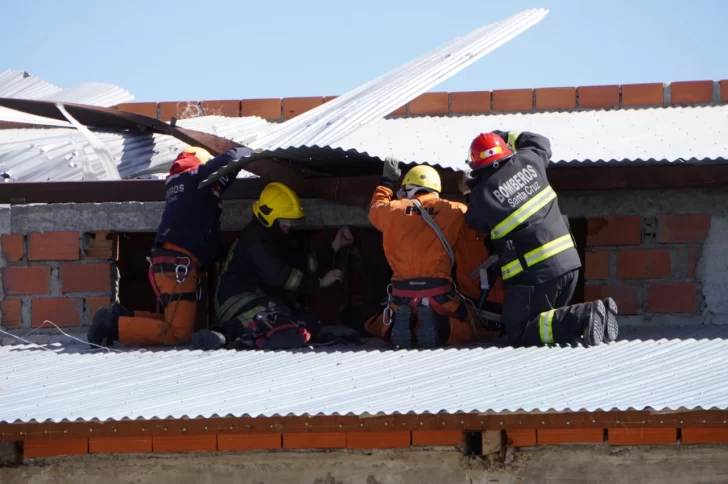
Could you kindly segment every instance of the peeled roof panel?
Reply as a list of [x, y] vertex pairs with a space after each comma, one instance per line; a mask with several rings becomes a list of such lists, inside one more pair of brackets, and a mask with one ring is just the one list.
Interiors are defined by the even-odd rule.
[[142, 351], [127, 348], [121, 353], [90, 352], [82, 345], [55, 346], [53, 351], [25, 345], [0, 347], [0, 383], [0, 422], [104, 420], [230, 416], [381, 415], [416, 413], [482, 413], [571, 411], [728, 409], [728, 328], [714, 327], [683, 328], [624, 329], [621, 341], [592, 348], [576, 347], [515, 348], [499, 346], [404, 351], [343, 348], [290, 351], [199, 351], [153, 348]]

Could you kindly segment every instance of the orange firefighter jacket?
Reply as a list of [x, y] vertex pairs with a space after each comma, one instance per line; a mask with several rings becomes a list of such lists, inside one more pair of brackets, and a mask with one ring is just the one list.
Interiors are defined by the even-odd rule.
[[[378, 186], [371, 200], [369, 211], [369, 219], [373, 226], [383, 233], [383, 248], [393, 273], [392, 280], [404, 280], [420, 278], [440, 278], [452, 280], [449, 257], [436, 234], [415, 208], [414, 204], [410, 199], [392, 200], [393, 191], [385, 186]], [[427, 193], [414, 196], [439, 226], [450, 245], [454, 246], [465, 224], [465, 214], [467, 207], [462, 203], [445, 200], [432, 193]]]

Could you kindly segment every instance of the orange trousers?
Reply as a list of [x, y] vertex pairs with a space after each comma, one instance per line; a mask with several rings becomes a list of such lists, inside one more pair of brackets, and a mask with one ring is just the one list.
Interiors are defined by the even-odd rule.
[[[119, 317], [118, 325], [119, 333], [119, 342], [123, 344], [142, 345], [164, 345], [173, 346], [189, 344], [196, 323], [197, 300], [171, 300], [164, 308], [164, 314], [158, 313], [135, 311], [134, 317]], [[199, 276], [198, 272], [199, 262], [192, 254], [178, 246], [168, 243], [163, 243], [162, 248], [186, 254], [190, 261], [187, 274], [182, 282], [178, 283], [175, 271], [153, 272], [153, 277], [159, 293], [173, 297], [174, 295], [196, 293]], [[188, 259], [184, 258], [180, 263], [186, 263]]]
[[[489, 339], [494, 339], [499, 337], [501, 333], [488, 330], [478, 321], [469, 305], [466, 304], [467, 316], [463, 322], [453, 317], [449, 317], [450, 332], [447, 341], [440, 341], [439, 344], [444, 345], [454, 345]], [[381, 338], [387, 342], [391, 342], [391, 325], [384, 324], [386, 316], [383, 311], [374, 315], [364, 323], [364, 328], [371, 334]], [[443, 304], [443, 307], [449, 311], [455, 312], [458, 308], [460, 304], [465, 304], [460, 298]], [[399, 307], [391, 301], [389, 305], [394, 313]], [[418, 320], [413, 327], [413, 331], [417, 330]], [[416, 312], [414, 312], [413, 317], [416, 317]]]

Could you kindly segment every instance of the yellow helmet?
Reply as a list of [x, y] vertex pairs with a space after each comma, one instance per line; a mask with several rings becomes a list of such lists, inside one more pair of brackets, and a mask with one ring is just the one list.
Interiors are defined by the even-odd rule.
[[295, 192], [287, 186], [279, 182], [271, 182], [263, 190], [259, 198], [253, 205], [253, 212], [258, 219], [265, 227], [271, 227], [276, 219], [301, 219], [305, 215], [299, 198]]
[[207, 150], [199, 147], [191, 146], [184, 149], [181, 153], [188, 153], [194, 155], [203, 165], [213, 157]]
[[418, 165], [411, 169], [402, 180], [402, 186], [413, 185], [432, 189], [437, 192], [441, 192], [441, 180], [437, 171], [432, 167], [425, 165]]

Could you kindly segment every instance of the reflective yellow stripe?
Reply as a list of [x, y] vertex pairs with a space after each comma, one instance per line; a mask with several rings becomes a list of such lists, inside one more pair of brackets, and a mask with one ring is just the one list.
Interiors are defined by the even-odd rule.
[[284, 286], [284, 289], [294, 291], [298, 288], [301, 282], [303, 277], [303, 273], [299, 270], [294, 267], [291, 272], [287, 281]]
[[552, 321], [555, 310], [551, 310], [540, 314], [540, 322], [539, 326], [540, 336], [541, 341], [546, 344], [550, 344], [554, 342], [553, 333]]
[[[528, 266], [531, 267], [574, 246], [571, 234], [566, 234], [543, 245], [525, 254], [524, 258]], [[503, 266], [501, 270], [502, 274], [502, 279], [506, 280], [524, 271], [518, 259]]]
[[549, 185], [525, 203], [518, 209], [494, 227], [491, 231], [491, 239], [496, 240], [502, 238], [508, 234], [554, 199], [556, 198], [556, 194]]
[[507, 143], [511, 148], [514, 151], [516, 151], [516, 141], [521, 134], [521, 132], [520, 132], [513, 131], [508, 133], [507, 139]]

